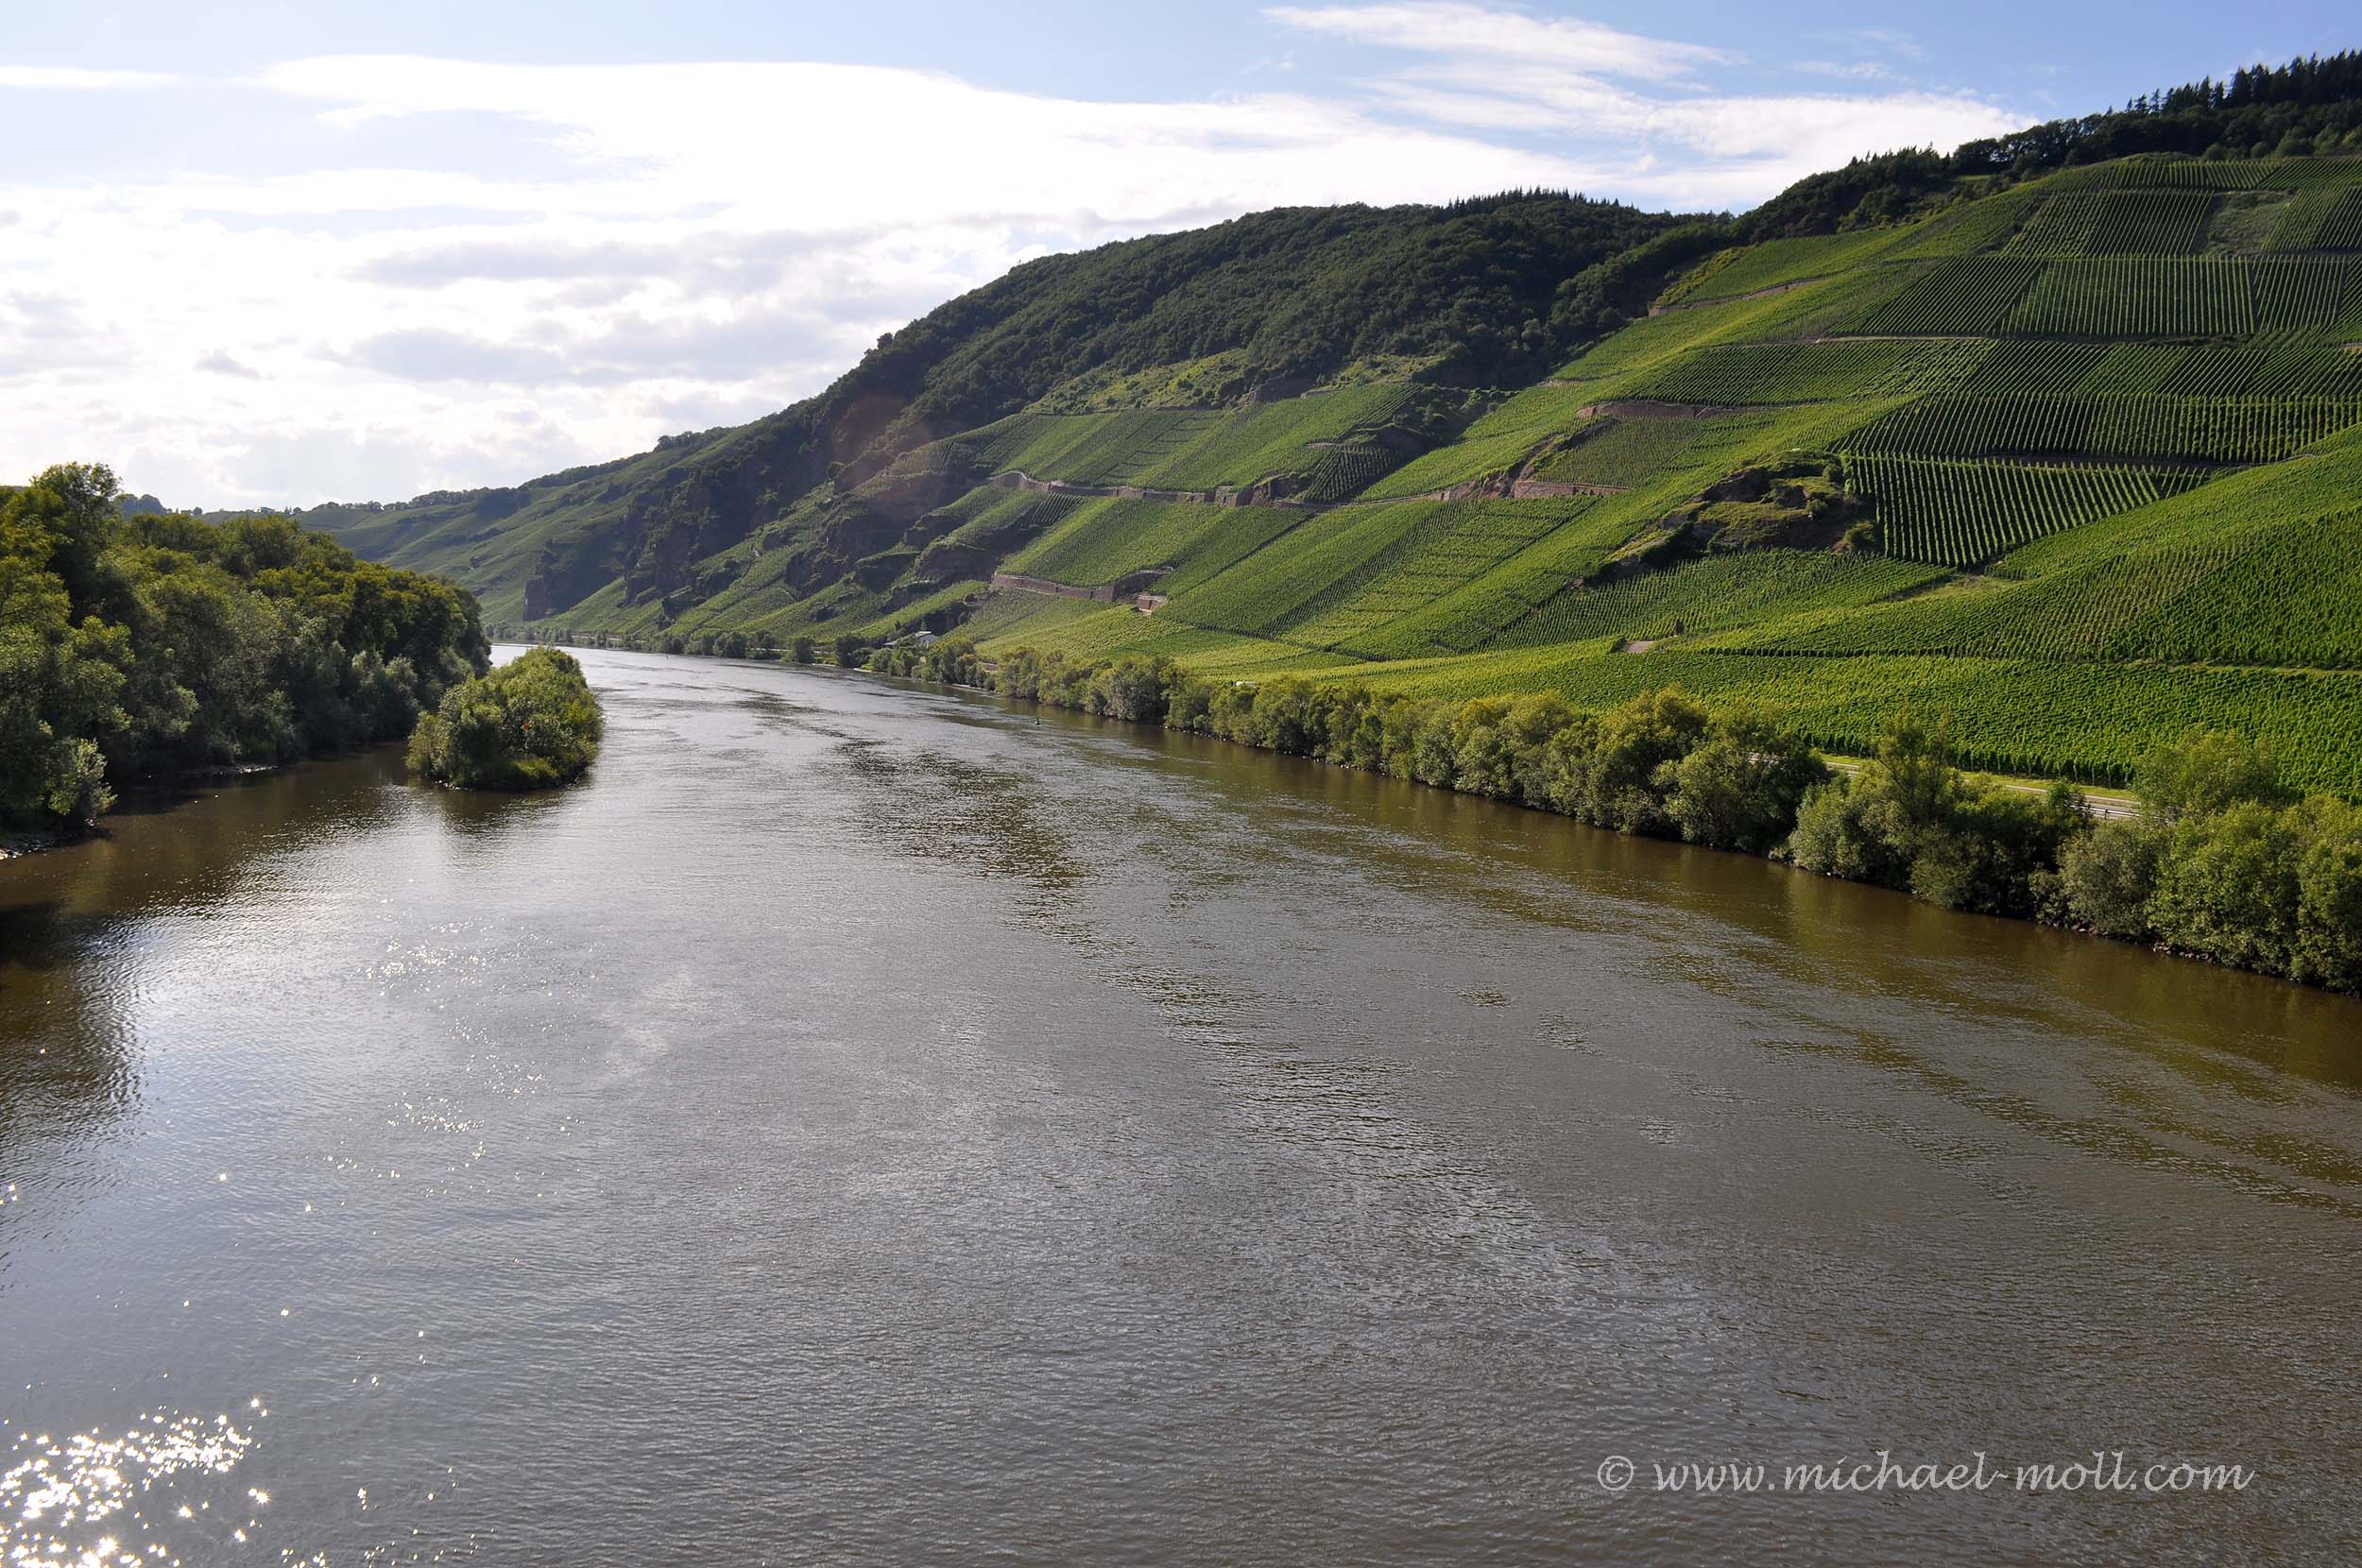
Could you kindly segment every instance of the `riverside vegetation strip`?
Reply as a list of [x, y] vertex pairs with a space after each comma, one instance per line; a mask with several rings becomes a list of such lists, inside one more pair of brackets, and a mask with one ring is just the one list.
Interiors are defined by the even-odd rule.
[[2099, 820], [2074, 788], [2057, 782], [2046, 793], [1964, 773], [1952, 763], [1944, 732], [1903, 713], [1891, 723], [1874, 758], [1845, 775], [1832, 771], [1793, 728], [1750, 707], [1701, 705], [1674, 688], [1647, 692], [1602, 713], [1581, 711], [1549, 693], [1451, 701], [1380, 694], [1358, 684], [1279, 677], [1269, 681], [1207, 680], [1168, 660], [1132, 656], [1091, 662], [1014, 649], [989, 667], [963, 639], [923, 649], [878, 649], [868, 666], [882, 673], [992, 690], [1021, 700], [1200, 734], [1566, 814], [1592, 826], [1774, 857], [1823, 875], [1888, 886], [1956, 910], [2041, 920], [2332, 988], [2362, 991], [2362, 807], [2327, 795], [2298, 797], [2282, 786], [2268, 752], [2234, 733], [2195, 729], [2151, 750], [2138, 771], [2141, 814]]

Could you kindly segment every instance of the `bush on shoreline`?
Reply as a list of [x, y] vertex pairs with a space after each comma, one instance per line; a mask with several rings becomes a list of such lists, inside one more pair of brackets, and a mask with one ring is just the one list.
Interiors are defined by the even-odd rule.
[[436, 711], [420, 716], [408, 746], [408, 765], [421, 777], [458, 788], [525, 791], [559, 786], [580, 777], [595, 758], [603, 736], [603, 715], [576, 659], [555, 647], [539, 647], [447, 692]]
[[1945, 730], [1904, 713], [1889, 728], [1876, 756], [1850, 777], [1833, 772], [1790, 727], [1750, 708], [1704, 707], [1670, 687], [1601, 713], [1585, 712], [1550, 694], [1427, 700], [1289, 677], [1246, 683], [1194, 675], [1162, 657], [1086, 661], [1018, 648], [989, 666], [966, 639], [875, 651], [868, 668], [886, 673], [986, 690], [1059, 707], [1192, 732], [1559, 812], [1595, 826], [1781, 858], [1816, 873], [1887, 886], [1961, 911], [2041, 920], [2337, 989], [2362, 990], [2362, 808], [2329, 796], [2292, 799], [2278, 784], [2268, 755], [2238, 736], [2198, 729], [2153, 750], [2139, 772], [2140, 817], [2096, 821], [2082, 793], [2063, 782], [2040, 792], [1964, 773], [1952, 763]]

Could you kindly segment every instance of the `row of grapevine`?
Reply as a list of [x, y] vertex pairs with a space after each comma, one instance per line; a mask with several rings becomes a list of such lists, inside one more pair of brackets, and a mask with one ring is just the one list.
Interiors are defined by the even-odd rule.
[[1414, 537], [1358, 591], [1334, 603], [1322, 614], [1289, 629], [1290, 639], [1314, 646], [1342, 646], [1418, 610], [1468, 583], [1571, 520], [1589, 503], [1587, 498], [1544, 502], [1484, 502], [1449, 503], [1427, 520]]
[[1839, 443], [1843, 450], [1862, 453], [1957, 457], [2079, 455], [2213, 464], [2277, 462], [2362, 419], [2362, 401], [2145, 397], [1960, 397], [1926, 398], [1880, 417]]
[[1602, 584], [1570, 585], [1512, 628], [1501, 641], [1518, 646], [1618, 638], [1647, 639], [1704, 633], [1807, 610], [1863, 605], [1908, 591], [1942, 574], [1926, 565], [1882, 556], [1782, 550], [1716, 554], [1674, 569]]
[[1826, 655], [1941, 655], [1957, 656], [2098, 658], [2117, 635], [2236, 556], [2236, 546], [2206, 544], [2111, 558], [2027, 583], [1974, 578], [1931, 593], [1842, 616], [1791, 617], [1725, 639], [1726, 645], [1753, 652]]
[[2350, 513], [2283, 525], [2263, 534], [2103, 556], [2080, 566], [2026, 582], [1968, 584], [1847, 616], [1793, 616], [1718, 640], [1722, 647], [1786, 654], [1902, 655], [2236, 663], [2281, 667], [2352, 668], [2362, 665], [2362, 514]]
[[2260, 260], [2164, 256], [2065, 257], [2048, 259], [2012, 252], [1962, 257], [1926, 266], [1903, 287], [1842, 330], [1873, 336], [2245, 337], [2259, 331], [2336, 328], [2362, 312], [2362, 262], [2314, 258]]
[[2114, 344], [2050, 339], [2014, 339], [1998, 341], [1959, 390], [1970, 396], [2023, 395], [2097, 397], [2152, 396], [2183, 397], [2362, 398], [2362, 356], [2322, 347], [2311, 334], [2289, 332], [2252, 340], [2245, 347], [2132, 341]]
[[1390, 504], [1344, 508], [1314, 514], [1264, 548], [1242, 556], [1225, 570], [1198, 582], [1166, 584], [1172, 598], [1165, 611], [1195, 624], [1253, 636], [1275, 636], [1352, 593], [1382, 573], [1389, 563], [1412, 547], [1424, 527], [1445, 503], [1406, 500]]
[[1991, 561], [2033, 539], [2149, 503], [2198, 482], [2198, 476], [2176, 470], [2148, 470], [2126, 468], [2058, 468], [1860, 455], [1847, 460], [1847, 484], [1874, 501], [1885, 551], [1897, 557], [1950, 567], [1969, 567]]
[[1406, 383], [1374, 383], [1323, 392], [1225, 411], [1218, 422], [1202, 428], [1189, 443], [1155, 465], [1138, 470], [1134, 482], [1155, 487], [1195, 489], [1250, 483], [1277, 473], [1304, 473], [1318, 462], [1320, 449], [1313, 445], [1349, 439], [1394, 420], [1413, 399], [1416, 390]]
[[2256, 329], [2256, 302], [2250, 280], [2251, 264], [2236, 261], [2150, 258], [2083, 258], [2048, 263], [2003, 323], [2006, 332], [2115, 337], [2135, 336], [2243, 336]]
[[1305, 474], [1299, 497], [1317, 503], [1337, 502], [1357, 494], [1401, 463], [1401, 457], [1387, 448], [1372, 444], [1337, 445], [1318, 452]]
[[1823, 343], [1710, 346], [1685, 355], [1631, 386], [1630, 395], [1678, 402], [1710, 404], [1775, 404], [1929, 392], [1959, 384], [1973, 369], [1989, 346], [1979, 342], [1839, 341]]
[[2255, 289], [2257, 323], [2259, 330], [2332, 328], [2352, 317], [2362, 302], [2362, 262], [2304, 259], [2251, 263]]
[[1412, 613], [1354, 639], [1350, 651], [1366, 657], [1403, 658], [1466, 653], [1499, 645], [1510, 632], [1575, 581], [1597, 577], [1608, 557], [1632, 538], [1635, 525], [1630, 511], [1603, 503], [1591, 507], [1569, 521]]
[[1889, 254], [1891, 259], [1959, 257], [2000, 249], [2045, 198], [2043, 187], [2028, 186], [1970, 200], [1926, 221]]
[[2318, 185], [2341, 185], [2362, 179], [2362, 165], [2352, 161], [2316, 158], [2208, 161], [2204, 160], [2143, 158], [2100, 166], [2114, 171], [2114, 183], [2126, 188], [2176, 187], [2219, 191], [2276, 189], [2302, 190]]
[[2319, 186], [2297, 194], [2285, 203], [2271, 235], [2269, 248], [2275, 251], [2334, 250], [2362, 248], [2362, 188]]
[[1530, 477], [1546, 482], [1570, 482], [1630, 489], [1651, 483], [1673, 471], [1744, 457], [1739, 449], [1772, 427], [1776, 417], [1751, 414], [1712, 418], [1600, 418], [1578, 428], [1574, 441], [1536, 462]]
[[2148, 747], [2197, 724], [2271, 736], [2290, 786], [2362, 793], [2362, 673], [1942, 656], [1823, 657], [1660, 649], [1642, 656], [1604, 654], [1592, 644], [1373, 673], [1372, 686], [1416, 694], [1463, 697], [1509, 690], [1555, 690], [1581, 707], [1602, 707], [1670, 684], [1717, 702], [1746, 702], [1785, 717], [1816, 745], [1859, 754], [1874, 747], [1897, 708], [1949, 717], [1951, 741], [1964, 766], [2049, 776], [2126, 778]]
[[2189, 589], [2113, 636], [2102, 651], [2108, 657], [2207, 660], [2321, 668], [2362, 666], [2362, 513], [2350, 512], [2279, 527], [2244, 550], [2236, 560], [2197, 581]]
[[2336, 198], [2319, 221], [2312, 241], [2313, 248], [2342, 250], [2362, 250], [2362, 189], [2347, 188], [2337, 193]]
[[1963, 256], [1930, 265], [1860, 324], [1862, 333], [1922, 336], [1960, 335], [1997, 336], [2011, 311], [2045, 270], [2045, 264], [2035, 258], [2008, 254]]
[[1851, 270], [1893, 245], [1897, 236], [1893, 230], [1870, 229], [1837, 234], [1771, 240], [1717, 254], [1668, 290], [1659, 302], [1699, 304], [1726, 300]]
[[1242, 485], [1281, 472], [1308, 472], [1320, 462], [1321, 443], [1352, 439], [1393, 419], [1417, 393], [1406, 383], [1375, 383], [1235, 409], [1146, 409], [1090, 414], [1017, 416], [976, 434], [970, 444], [979, 461], [996, 470], [1019, 469], [1035, 477], [1095, 486], [1131, 485], [1175, 489], [1209, 489], [1222, 485]]
[[2080, 256], [2112, 255], [2187, 255], [2204, 247], [2217, 197], [2210, 192], [2150, 189], [2083, 194], [2062, 194], [2051, 196], [2010, 241], [2009, 250], [2022, 254]]
[[942, 515], [958, 522], [946, 536], [952, 544], [975, 549], [1004, 550], [1054, 527], [1082, 503], [1077, 498], [981, 486], [942, 510]]
[[1036, 477], [1083, 484], [1110, 484], [1126, 481], [1166, 460], [1222, 422], [1225, 416], [1218, 411], [1139, 410], [1100, 414], [1019, 416], [994, 428], [977, 449], [981, 460], [995, 470], [1018, 469]]

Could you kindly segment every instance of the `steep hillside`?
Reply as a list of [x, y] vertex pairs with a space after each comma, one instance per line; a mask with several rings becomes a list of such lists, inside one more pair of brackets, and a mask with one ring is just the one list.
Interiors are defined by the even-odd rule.
[[[314, 507], [303, 516], [372, 557], [450, 573], [479, 592], [493, 621], [587, 620], [663, 624], [730, 588], [757, 556], [772, 556], [764, 612], [849, 579], [875, 588], [881, 567], [864, 559], [893, 547], [918, 512], [948, 499], [974, 476], [964, 450], [947, 450], [881, 481], [881, 471], [921, 448], [1030, 408], [1223, 408], [1343, 380], [1404, 379], [1458, 388], [1530, 381], [1580, 337], [1554, 315], [1562, 283], [1678, 222], [1559, 194], [1521, 193], [1439, 208], [1292, 209], [1029, 263], [888, 336], [825, 393], [749, 426], [674, 438], [644, 455], [498, 489], [428, 495], [400, 505]], [[1447, 419], [1460, 400], [1442, 396], [1419, 405], [1413, 419]], [[1232, 452], [1220, 472], [1257, 480], [1248, 452]]]
[[1668, 682], [1745, 695], [1796, 715], [1824, 745], [1863, 746], [1901, 703], [1949, 712], [1969, 755], [1994, 765], [2113, 777], [2154, 737], [2208, 719], [2268, 730], [2298, 782], [2362, 790], [2362, 58], [2344, 56], [2198, 86], [1952, 152], [1894, 154], [1811, 179], [1741, 219], [1683, 220], [1539, 193], [1437, 208], [1293, 210], [1032, 264], [893, 334], [829, 392], [749, 427], [678, 438], [643, 456], [503, 489], [310, 514], [368, 555], [453, 573], [482, 593], [496, 629], [663, 645], [731, 631], [782, 644], [799, 634], [870, 641], [962, 625], [987, 647], [1158, 652], [1231, 673], [1346, 668], [1376, 684], [1458, 693], [1546, 687], [1595, 703]]
[[[1928, 217], [1886, 228], [1772, 240], [1720, 252], [1670, 286], [1654, 311], [1344, 502], [1266, 524], [1246, 506], [1227, 525], [1241, 539], [1272, 536], [1214, 571], [1190, 564], [1163, 581], [1156, 607], [1023, 613], [1010, 592], [979, 615], [985, 646], [1165, 653], [1233, 673], [1349, 667], [1378, 686], [1456, 693], [1548, 688], [1594, 704], [1666, 683], [1747, 696], [1795, 714], [1823, 744], [1861, 748], [1899, 703], [1949, 713], [1969, 755], [1989, 764], [2110, 777], [2156, 737], [2205, 720], [2268, 731], [2304, 782], [2362, 790], [2362, 161], [2138, 159], [2080, 167], [1947, 203]], [[1118, 485], [1148, 474], [1078, 446], [1036, 474]], [[1194, 560], [1216, 559], [1215, 538], [1197, 537]]]

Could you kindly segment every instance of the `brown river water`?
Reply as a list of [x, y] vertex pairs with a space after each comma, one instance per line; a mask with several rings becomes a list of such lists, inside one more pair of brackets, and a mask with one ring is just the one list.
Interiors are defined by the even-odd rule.
[[[2362, 1559], [2362, 1003], [1700, 851], [1221, 744], [826, 671], [590, 652], [610, 740], [585, 786], [523, 799], [438, 793], [404, 783], [394, 752], [325, 762], [117, 815], [105, 841], [0, 864], [0, 1563], [2333, 1563]], [[1766, 1466], [1761, 1487], [1702, 1492], [1673, 1466]], [[1882, 1450], [1897, 1468], [1962, 1466], [1941, 1490], [1876, 1474]], [[2206, 1490], [2173, 1466], [2240, 1465], [2248, 1484]], [[1785, 1480], [1801, 1464], [1850, 1467], [1856, 1489]]]

